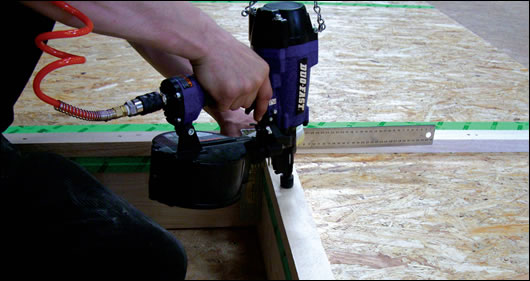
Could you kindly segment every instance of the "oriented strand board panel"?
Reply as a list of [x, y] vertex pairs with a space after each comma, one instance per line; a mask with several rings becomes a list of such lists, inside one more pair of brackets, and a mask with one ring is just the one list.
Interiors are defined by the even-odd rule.
[[375, 154], [297, 155], [295, 163], [305, 194], [312, 206], [314, 218], [336, 279], [445, 279], [468, 280], [528, 278], [529, 250], [529, 199], [528, 153], [485, 153], [478, 154]]
[[[400, 155], [354, 156], [298, 155], [295, 162], [335, 275], [338, 279], [414, 279], [477, 279], [528, 278], [528, 153], [522, 154], [428, 155]], [[313, 68], [309, 101], [311, 121], [528, 121], [529, 112], [528, 101], [528, 70], [437, 10], [323, 5], [321, 9], [328, 28], [320, 36], [319, 64]], [[86, 56], [88, 63], [62, 69], [50, 74], [43, 84], [44, 91], [52, 96], [88, 109], [100, 109], [112, 107], [138, 95], [157, 89], [162, 79], [124, 40], [92, 34], [81, 38], [50, 41], [50, 45], [65, 51]], [[15, 125], [87, 124], [87, 122], [62, 115], [35, 98], [29, 83], [16, 106]], [[247, 19], [239, 15], [246, 3], [196, 3], [237, 38], [247, 44]], [[114, 123], [165, 123], [162, 112], [146, 116], [110, 121]], [[55, 59], [45, 54], [36, 69]], [[202, 113], [198, 122], [212, 122], [211, 118]]]
[[200, 229], [178, 230], [170, 230], [182, 242], [188, 257], [188, 272], [186, 278], [188, 280], [262, 280], [266, 279], [265, 267], [262, 258], [255, 228], [235, 228], [231, 229]]
[[[435, 9], [421, 9], [323, 5], [321, 11], [328, 27], [319, 37], [319, 64], [313, 68], [309, 101], [311, 121], [528, 121], [528, 70], [456, 22]], [[62, 50], [87, 57], [87, 64], [67, 67], [49, 74], [43, 84], [44, 92], [54, 97], [88, 109], [105, 109], [121, 104], [132, 97], [158, 89], [163, 78], [144, 61], [124, 40], [93, 34], [84, 37], [66, 40], [52, 40], [48, 44]], [[36, 98], [29, 83], [16, 106], [15, 125], [70, 124], [82, 124], [87, 122], [60, 114]], [[224, 28], [248, 46], [248, 19], [239, 15], [246, 3], [193, 3], [209, 14]], [[159, 112], [146, 116], [116, 120], [111, 123], [165, 123], [164, 115]], [[45, 54], [36, 69], [40, 69], [55, 58]], [[203, 113], [197, 121], [202, 122], [214, 121]], [[316, 18], [311, 6], [307, 6], [314, 22]], [[423, 2], [407, 2], [406, 5], [427, 4]], [[57, 24], [56, 29], [66, 29], [63, 25]]]

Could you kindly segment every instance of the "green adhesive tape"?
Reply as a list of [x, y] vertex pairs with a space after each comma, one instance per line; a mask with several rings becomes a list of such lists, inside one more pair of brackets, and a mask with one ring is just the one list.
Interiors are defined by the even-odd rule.
[[70, 159], [78, 164], [91, 173], [144, 173], [149, 172], [150, 166], [150, 157], [148, 156], [138, 157], [140, 156], [135, 156], [131, 157], [75, 157]]
[[[529, 130], [529, 122], [310, 122], [306, 128], [330, 128], [353, 127], [377, 127], [394, 126], [417, 125], [435, 125], [437, 130]], [[8, 134], [19, 133], [57, 133], [112, 132], [137, 132], [158, 131], [162, 132], [174, 130], [173, 126], [169, 124], [90, 124], [88, 125], [54, 125], [32, 126], [10, 126], [4, 133]], [[197, 131], [219, 131], [220, 129], [217, 123], [193, 123]]]
[[280, 228], [274, 209], [270, 192], [267, 186], [265, 178], [261, 178], [264, 182], [264, 187], [265, 185], [264, 191], [267, 207], [270, 219], [273, 227], [274, 233], [276, 240], [276, 242], [280, 256], [281, 261], [284, 272], [285, 280], [292, 280], [292, 274], [290, 270], [287, 257], [287, 253], [282, 239]]
[[[10, 126], [4, 133], [8, 134], [15, 133], [83, 133], [98, 132], [96, 133], [115, 132], [138, 132], [161, 131], [159, 132], [173, 131], [174, 127], [170, 124], [166, 123], [167, 124], [99, 124], [77, 125], [53, 125], [31, 126]], [[220, 129], [218, 123], [196, 123], [195, 125], [196, 130], [203, 131], [219, 131]]]
[[[347, 6], [366, 7], [370, 7], [393, 8], [402, 8], [423, 9], [434, 9], [434, 6], [422, 5], [412, 5], [392, 4], [370, 3], [358, 3], [344, 2], [340, 2], [320, 1], [317, 5], [323, 6], [327, 5], [332, 6]], [[190, 1], [197, 3], [205, 2], [210, 3], [237, 3], [243, 5], [242, 8], [246, 7], [248, 5], [248, 1]], [[307, 5], [313, 5], [315, 1], [293, 1]], [[260, 1], [257, 3], [264, 3], [264, 4], [273, 2], [275, 1]]]
[[[410, 125], [435, 125], [436, 130], [529, 130], [529, 122], [310, 122], [306, 128], [334, 128], [367, 127], [403, 126]], [[90, 124], [86, 125], [54, 125], [32, 126], [11, 126], [4, 133], [8, 134], [25, 133], [76, 133], [135, 132], [158, 131], [162, 132], [173, 131], [173, 126], [169, 124]], [[72, 159], [90, 172], [97, 173], [116, 173], [149, 172], [149, 157], [77, 157]], [[195, 128], [200, 131], [219, 131], [219, 127], [217, 123], [195, 123]]]
[[529, 130], [529, 122], [313, 122], [308, 124], [307, 128], [332, 128], [365, 127], [383, 127], [387, 126], [430, 125], [435, 125], [436, 130]]

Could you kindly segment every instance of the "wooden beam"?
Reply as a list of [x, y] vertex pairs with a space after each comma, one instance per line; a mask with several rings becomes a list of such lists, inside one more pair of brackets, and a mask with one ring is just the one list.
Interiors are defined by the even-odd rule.
[[329, 261], [325, 252], [315, 224], [296, 171], [293, 172], [294, 184], [292, 188], [286, 189], [280, 187], [280, 176], [275, 174], [271, 166], [265, 166], [264, 171], [267, 182], [264, 199], [264, 204], [262, 220], [258, 227], [258, 231], [269, 279], [317, 280], [329, 280], [334, 279]]
[[234, 204], [224, 208], [208, 210], [189, 209], [176, 207], [171, 207], [149, 199], [148, 196], [148, 173], [96, 173], [94, 175], [99, 181], [140, 210], [145, 214], [153, 219], [165, 228], [170, 229], [203, 228], [252, 226], [256, 223], [247, 221], [241, 219], [240, 212], [239, 203]]
[[265, 176], [265, 190], [262, 199], [261, 220], [257, 223], [253, 221], [246, 221], [241, 218], [239, 202], [226, 208], [207, 210], [200, 210], [170, 207], [152, 200], [148, 199], [148, 173], [94, 173], [95, 177], [114, 192], [126, 200], [167, 229], [205, 228], [226, 227], [256, 227], [265, 263], [268, 278], [273, 280], [282, 279], [315, 279], [324, 280], [333, 278], [329, 262], [324, 250], [296, 171], [294, 173], [294, 186], [290, 189], [283, 189], [279, 187], [279, 176], [274, 174], [270, 167], [264, 166], [263, 172]]
[[294, 171], [294, 186], [290, 189], [283, 189], [279, 187], [279, 176], [274, 174], [270, 167], [264, 165], [263, 171], [265, 178], [264, 193], [262, 197], [262, 213], [260, 222], [242, 220], [239, 203], [225, 208], [209, 210], [201, 210], [170, 207], [152, 200], [148, 199], [148, 173], [94, 173], [95, 177], [106, 186], [167, 229], [205, 228], [228, 227], [256, 227], [264, 259], [268, 278], [273, 280], [282, 279], [302, 280], [307, 279], [316, 279], [320, 280], [333, 279], [330, 265], [324, 250], [301, 186], [298, 176]]
[[151, 153], [151, 140], [162, 132], [122, 132], [90, 133], [23, 133], [7, 134], [3, 135], [12, 143], [15, 144], [22, 150], [28, 152], [34, 152], [39, 151], [56, 153], [68, 157], [94, 157], [98, 156], [105, 157], [132, 156], [149, 156]]
[[[92, 156], [96, 153], [100, 156], [110, 157], [125, 156], [150, 156], [151, 140], [161, 132], [110, 132], [108, 133], [32, 133], [28, 134], [22, 133], [8, 134], [4, 135], [8, 140], [26, 151], [45, 151], [58, 153], [67, 157], [83, 157]], [[343, 148], [307, 149], [298, 148], [297, 153], [451, 153], [464, 152], [471, 153], [494, 152], [529, 152], [529, 130], [439, 130], [435, 132], [433, 145], [398, 146]]]
[[[95, 177], [106, 186], [167, 229], [230, 227], [256, 227], [269, 279], [333, 279], [333, 275], [309, 209], [296, 171], [293, 174], [295, 178], [293, 189], [279, 189], [279, 176], [276, 176], [269, 166], [263, 165], [263, 199], [261, 220], [252, 222], [242, 218], [240, 202], [222, 209], [201, 210], [170, 207], [152, 200], [148, 199], [148, 172], [94, 173]], [[151, 140], [157, 133], [128, 133], [110, 133], [8, 134], [8, 139], [25, 152], [42, 151], [57, 153], [70, 157], [149, 156]]]

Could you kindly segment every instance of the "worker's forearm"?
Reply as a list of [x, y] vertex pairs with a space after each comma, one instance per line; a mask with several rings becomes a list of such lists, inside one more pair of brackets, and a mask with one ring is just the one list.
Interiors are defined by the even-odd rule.
[[193, 70], [191, 64], [187, 59], [161, 51], [157, 49], [134, 42], [129, 41], [130, 45], [148, 62], [162, 75], [167, 78], [172, 77], [178, 75], [189, 75], [193, 74]]
[[[259, 121], [267, 109], [269, 100], [272, 96], [272, 90], [268, 75], [270, 66], [252, 50], [216, 24], [211, 18], [199, 9], [186, 2], [123, 2], [72, 2], [73, 6], [89, 17], [94, 22], [94, 31], [101, 34], [122, 38], [139, 46], [144, 46], [152, 50], [187, 59], [190, 63], [193, 72], [205, 91], [209, 93], [216, 102], [216, 109], [221, 112], [238, 109], [242, 107], [249, 108], [255, 101], [254, 118]], [[28, 2], [24, 3], [45, 15], [66, 24], [78, 27], [84, 25], [79, 20], [49, 2]], [[161, 68], [165, 76], [174, 70]], [[148, 51], [141, 54], [149, 55]]]
[[[198, 59], [208, 54], [220, 32], [225, 32], [215, 22], [199, 9], [186, 2], [143, 2], [71, 1], [70, 4], [89, 17], [94, 22], [94, 32], [125, 39], [142, 45], [151, 46], [172, 54], [180, 56], [190, 60]], [[80, 27], [84, 24], [73, 16], [48, 2], [30, 1], [22, 1], [26, 5], [51, 18], [70, 26]]]

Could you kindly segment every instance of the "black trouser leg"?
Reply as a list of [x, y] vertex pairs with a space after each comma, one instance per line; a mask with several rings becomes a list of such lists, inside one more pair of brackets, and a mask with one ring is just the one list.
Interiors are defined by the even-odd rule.
[[2, 266], [20, 276], [31, 276], [76, 279], [83, 278], [140, 278], [148, 280], [169, 279], [184, 279], [188, 261], [183, 247], [173, 235], [105, 187], [78, 165], [58, 155], [42, 153], [20, 155], [2, 136], [1, 159], [0, 218], [2, 225], [1, 254], [6, 262]]

